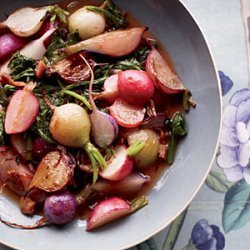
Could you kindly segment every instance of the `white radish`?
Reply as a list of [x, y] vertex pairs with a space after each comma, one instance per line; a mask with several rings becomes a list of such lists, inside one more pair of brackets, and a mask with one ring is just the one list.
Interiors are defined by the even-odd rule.
[[87, 10], [86, 6], [84, 7], [79, 9], [72, 14], [69, 18], [69, 30], [71, 33], [78, 32], [80, 37], [84, 40], [95, 36], [99, 35], [104, 32], [106, 24], [106, 22], [104, 16], [96, 12], [91, 11]]

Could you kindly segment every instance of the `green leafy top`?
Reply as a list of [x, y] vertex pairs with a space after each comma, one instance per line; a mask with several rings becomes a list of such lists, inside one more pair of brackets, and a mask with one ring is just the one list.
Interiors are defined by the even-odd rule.
[[107, 17], [111, 25], [114, 29], [122, 28], [126, 28], [128, 23], [127, 19], [126, 19], [124, 14], [112, 1], [108, 0], [106, 0], [100, 7], [92, 6], [87, 6], [87, 10], [100, 13]]
[[66, 24], [67, 22], [67, 17], [69, 16], [69, 12], [68, 12], [61, 8], [57, 5], [53, 5], [52, 7], [51, 5], [48, 11], [52, 14], [51, 20], [50, 18], [51, 21], [56, 21], [54, 20], [58, 17], [61, 22]]

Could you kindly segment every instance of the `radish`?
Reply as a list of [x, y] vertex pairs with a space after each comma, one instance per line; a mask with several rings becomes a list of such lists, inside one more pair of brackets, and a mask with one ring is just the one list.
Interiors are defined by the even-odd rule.
[[[49, 30], [40, 38], [32, 41], [25, 46], [20, 50], [20, 54], [33, 59], [35, 60], [39, 60], [43, 58], [44, 54], [46, 53], [46, 49], [44, 43], [45, 40], [52, 35], [52, 34], [55, 30], [55, 28]], [[11, 74], [11, 72], [12, 72], [8, 66], [10, 62], [11, 59], [10, 59], [1, 66], [0, 67], [0, 75], [5, 73], [6, 74]]]
[[139, 126], [143, 121], [146, 110], [144, 107], [132, 105], [127, 103], [126, 101], [121, 98], [117, 98], [113, 105], [109, 107], [109, 110], [111, 115], [120, 126], [128, 128], [133, 128]]
[[95, 143], [99, 146], [105, 148], [113, 143], [113, 142], [116, 138], [118, 134], [118, 126], [113, 117], [106, 113], [99, 111], [93, 99], [92, 93], [92, 89], [94, 80], [94, 73], [86, 59], [81, 55], [80, 56], [84, 61], [88, 67], [91, 74], [91, 77], [89, 87], [89, 98], [92, 109], [92, 112], [90, 116], [91, 126], [91, 134]]
[[128, 195], [133, 194], [139, 191], [146, 182], [147, 184], [150, 180], [150, 177], [139, 173], [132, 173], [124, 179], [120, 181], [115, 182], [101, 179], [90, 187], [99, 193], [104, 194], [124, 194]]
[[114, 57], [119, 57], [127, 55], [133, 52], [138, 46], [141, 40], [142, 36], [146, 29], [145, 27], [140, 27], [136, 28], [132, 28], [124, 30], [118, 30], [105, 33], [91, 38], [69, 46], [60, 50], [60, 52], [64, 52], [68, 55], [76, 53], [80, 51], [85, 50], [95, 52], [101, 54], [108, 55]]
[[0, 37], [0, 59], [2, 59], [10, 55], [14, 52], [22, 48], [26, 43], [27, 42], [26, 39], [22, 38], [17, 36], [12, 33], [7, 33], [1, 36]]
[[33, 123], [39, 111], [39, 102], [37, 98], [32, 92], [32, 91], [35, 86], [34, 84], [28, 84], [27, 86], [22, 89], [24, 90], [17, 90], [13, 95], [11, 98], [7, 108], [5, 120], [5, 132], [8, 134], [14, 134], [23, 132], [27, 130]]
[[178, 76], [173, 72], [171, 68], [158, 51], [152, 45], [152, 49], [147, 58], [146, 65], [146, 70], [147, 72], [153, 80], [155, 84], [156, 88], [160, 89], [162, 91], [167, 94], [174, 94], [182, 92], [186, 90], [186, 88]]
[[97, 228], [113, 221], [120, 218], [130, 214], [138, 210], [144, 206], [147, 205], [147, 198], [144, 196], [140, 196], [134, 200], [130, 203], [120, 198], [116, 197], [112, 197], [100, 202], [95, 206], [90, 215], [87, 221], [87, 225], [86, 230], [89, 231], [93, 230]]
[[95, 99], [103, 99], [110, 103], [111, 105], [115, 100], [115, 99], [119, 97], [118, 82], [118, 75], [116, 74], [114, 75], [112, 75], [105, 80], [103, 87], [104, 87], [104, 91], [99, 94], [97, 94], [95, 95]]
[[54, 148], [54, 146], [45, 142], [42, 138], [38, 137], [32, 141], [32, 155], [35, 159], [40, 160], [49, 152], [53, 150]]
[[42, 8], [34, 8], [28, 7], [22, 8], [16, 11], [9, 16], [2, 24], [8, 27], [12, 32], [18, 36], [23, 37], [27, 37], [32, 35], [36, 33], [41, 27], [45, 18], [46, 14], [49, 9], [49, 6], [46, 6]]
[[135, 105], [139, 105], [144, 106], [151, 98], [154, 92], [154, 84], [152, 80], [145, 71], [139, 70], [127, 70], [118, 73], [118, 88], [120, 97], [127, 101], [130, 104]]
[[114, 157], [108, 165], [104, 170], [100, 172], [101, 177], [107, 180], [114, 181], [120, 181], [124, 179], [129, 175], [130, 175], [133, 169], [134, 163], [132, 157], [133, 157], [143, 149], [144, 145], [144, 143], [139, 142], [141, 141], [136, 141], [135, 143], [128, 148], [127, 148], [123, 145], [119, 145], [114, 148]]
[[106, 25], [106, 21], [103, 15], [96, 12], [91, 11], [87, 10], [87, 6], [84, 7], [79, 9], [72, 14], [69, 18], [69, 30], [71, 33], [78, 32], [82, 40], [83, 40], [99, 35], [104, 32]]

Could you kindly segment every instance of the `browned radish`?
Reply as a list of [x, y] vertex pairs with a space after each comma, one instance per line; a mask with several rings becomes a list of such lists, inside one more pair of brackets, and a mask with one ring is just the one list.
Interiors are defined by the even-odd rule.
[[139, 196], [129, 203], [123, 199], [116, 197], [112, 197], [98, 203], [97, 204], [92, 211], [87, 221], [87, 225], [86, 230], [90, 231], [113, 221], [122, 217], [130, 214], [140, 209], [149, 203], [146, 196]]
[[7, 108], [5, 122], [5, 132], [8, 134], [13, 134], [20, 133], [25, 131], [31, 126], [35, 119], [38, 114], [39, 108], [39, 102], [35, 95], [32, 93], [32, 89], [33, 89], [35, 85], [33, 84], [29, 84], [21, 90], [17, 90], [13, 95], [10, 100], [9, 104]]
[[87, 228], [85, 228], [89, 231], [108, 223], [131, 213], [132, 211], [130, 204], [126, 201], [120, 198], [114, 197], [105, 200], [97, 204], [90, 215], [90, 216], [87, 221]]
[[28, 189], [29, 184], [33, 177], [33, 175], [26, 165], [21, 162], [16, 161], [17, 156], [14, 152], [10, 147], [0, 147], [0, 160], [1, 164], [0, 169], [0, 178], [1, 182], [6, 183], [11, 190], [20, 195], [24, 195]]
[[186, 88], [180, 79], [177, 74], [174, 73], [169, 65], [164, 59], [158, 51], [152, 46], [152, 50], [148, 56], [146, 64], [146, 70], [147, 72], [151, 77], [154, 81], [156, 87], [165, 93], [170, 94], [174, 94], [182, 92], [187, 89]]
[[114, 157], [108, 165], [104, 170], [100, 172], [101, 177], [107, 180], [114, 181], [120, 181], [126, 178], [132, 172], [134, 164], [133, 161], [132, 157], [136, 156], [136, 154], [140, 152], [144, 146], [144, 143], [139, 142], [141, 141], [137, 141], [128, 148], [127, 148], [123, 145], [119, 145], [114, 148]]
[[138, 46], [141, 40], [142, 36], [146, 29], [145, 27], [138, 27], [136, 28], [132, 28], [125, 30], [118, 30], [105, 33], [83, 41], [60, 50], [60, 51], [64, 52], [69, 55], [84, 50], [90, 51], [114, 57], [118, 57], [127, 55], [134, 51]]
[[118, 84], [118, 75], [116, 74], [114, 75], [112, 75], [105, 80], [104, 85], [104, 91], [95, 95], [94, 98], [97, 99], [103, 99], [110, 103], [111, 105], [115, 100], [115, 99], [119, 97]]
[[41, 8], [37, 8], [25, 7], [18, 10], [11, 14], [2, 24], [8, 27], [12, 32], [18, 36], [25, 37], [31, 36], [32, 35], [36, 33], [41, 27], [45, 18], [46, 14], [49, 9], [49, 7], [48, 6]]
[[126, 101], [120, 98], [117, 98], [115, 102], [113, 104], [109, 109], [111, 115], [116, 121], [118, 125], [128, 128], [133, 128], [139, 126], [143, 121], [146, 110], [144, 107], [132, 105], [127, 103]]

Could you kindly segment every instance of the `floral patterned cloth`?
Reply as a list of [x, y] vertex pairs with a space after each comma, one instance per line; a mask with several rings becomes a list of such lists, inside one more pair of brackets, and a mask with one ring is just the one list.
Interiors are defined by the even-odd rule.
[[249, 61], [250, 51], [250, 0], [220, 0], [199, 1], [193, 0], [182, 0], [197, 20], [207, 37], [218, 66], [221, 85], [224, 105], [222, 131], [218, 152], [213, 167], [202, 188], [187, 210], [182, 213], [166, 230], [138, 246], [137, 249], [148, 250], [196, 250], [246, 250], [250, 249], [250, 240], [248, 236], [250, 228], [250, 145], [250, 91], [248, 78], [250, 71]]

